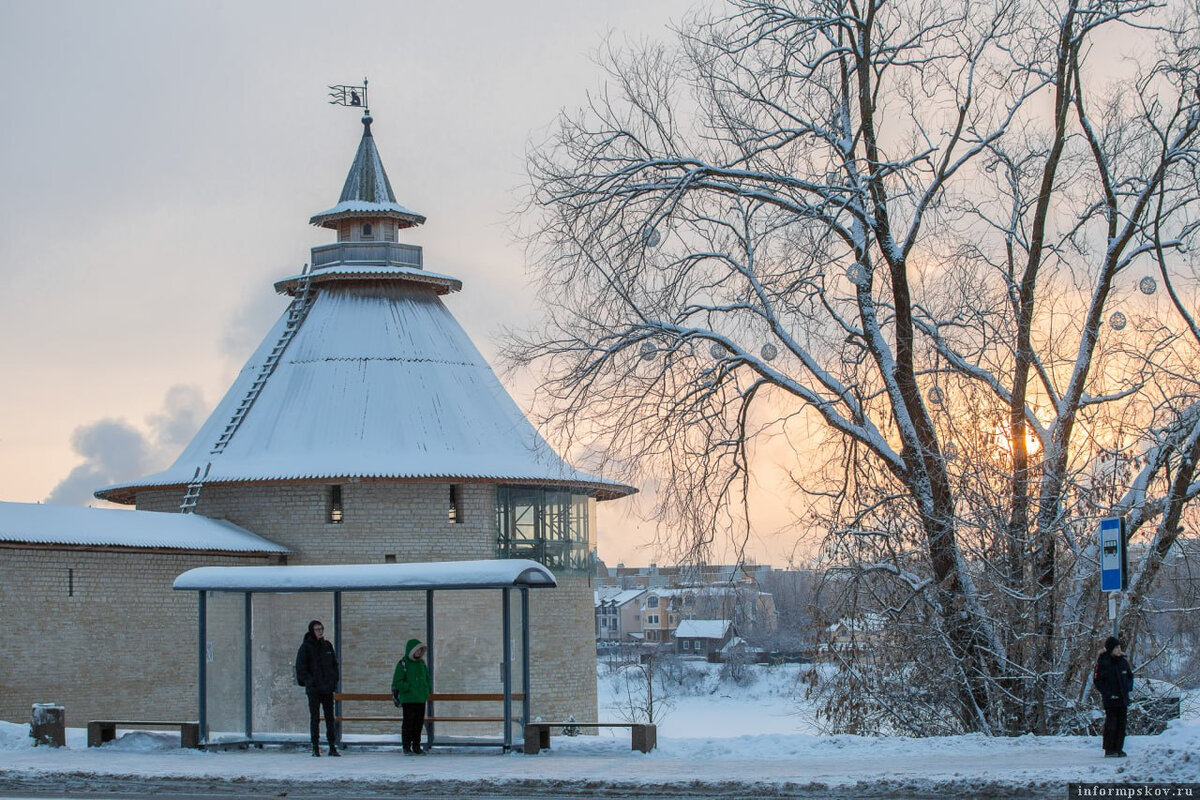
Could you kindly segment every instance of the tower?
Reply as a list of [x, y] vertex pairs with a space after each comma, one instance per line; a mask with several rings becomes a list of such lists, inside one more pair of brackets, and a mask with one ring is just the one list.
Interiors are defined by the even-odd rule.
[[[290, 550], [288, 564], [410, 562], [513, 557], [534, 558], [554, 570], [560, 586], [535, 597], [533, 714], [546, 717], [595, 715], [594, 618], [589, 568], [595, 545], [595, 502], [629, 495], [634, 489], [575, 469], [560, 458], [524, 416], [441, 299], [463, 287], [460, 280], [424, 269], [422, 248], [398, 241], [403, 230], [425, 223], [425, 217], [398, 204], [376, 146], [369, 111], [363, 116], [363, 134], [337, 205], [312, 216], [310, 223], [336, 232], [336, 242], [312, 248], [311, 269], [276, 282], [275, 289], [293, 298], [204, 425], [172, 465], [162, 472], [99, 490], [96, 496], [143, 510], [186, 512], [230, 521]], [[343, 685], [349, 691], [378, 691], [408, 636], [423, 630], [424, 607], [412, 600], [365, 597], [346, 613], [356, 626], [343, 632]], [[441, 691], [486, 690], [497, 681], [493, 613], [478, 614], [469, 592], [436, 613], [441, 651], [435, 677]], [[255, 624], [256, 645], [275, 651], [300, 635], [311, 609], [282, 600]], [[274, 665], [256, 677], [256, 691], [282, 691], [290, 664]], [[285, 724], [285, 719], [260, 720], [258, 727]]]

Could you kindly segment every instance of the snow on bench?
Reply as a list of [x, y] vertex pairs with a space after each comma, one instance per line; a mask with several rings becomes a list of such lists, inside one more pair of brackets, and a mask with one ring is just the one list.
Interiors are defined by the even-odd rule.
[[133, 720], [101, 720], [97, 721], [89, 721], [87, 727], [87, 747], [97, 747], [116, 738], [117, 727], [136, 729], [164, 727], [168, 728], [179, 727], [182, 748], [198, 748], [200, 736], [199, 731], [199, 723], [195, 721]]

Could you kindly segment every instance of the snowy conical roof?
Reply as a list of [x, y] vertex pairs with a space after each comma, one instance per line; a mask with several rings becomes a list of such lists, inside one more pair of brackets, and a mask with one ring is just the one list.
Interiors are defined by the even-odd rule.
[[464, 331], [440, 300], [434, 288], [400, 279], [323, 284], [311, 309], [248, 413], [221, 454], [210, 453], [283, 331], [288, 314], [282, 315], [203, 427], [170, 468], [137, 481], [104, 488], [96, 496], [119, 502], [133, 502], [136, 489], [188, 484], [198, 468], [212, 462], [206, 483], [367, 478], [473, 480], [570, 486], [596, 492], [601, 499], [632, 494], [633, 488], [576, 470], [564, 462], [530, 424]]
[[336, 223], [343, 219], [357, 217], [389, 218], [397, 220], [401, 229], [425, 223], [425, 217], [398, 204], [375, 144], [371, 131], [372, 117], [368, 114], [363, 117], [364, 132], [337, 205], [313, 216], [309, 222], [316, 226], [336, 227]]
[[[573, 487], [607, 499], [634, 493], [634, 488], [579, 471], [564, 462], [530, 424], [439, 296], [462, 286], [455, 278], [424, 271], [419, 247], [383, 242], [347, 242], [313, 248], [315, 269], [307, 276], [293, 276], [278, 282], [277, 289], [304, 297], [303, 285], [308, 281], [310, 303], [289, 337], [289, 309], [282, 314], [205, 424], [171, 467], [142, 479], [101, 489], [95, 495], [115, 502], [134, 503], [136, 490], [157, 487], [182, 487], [207, 470], [206, 484], [361, 479], [480, 481]], [[396, 205], [367, 125], [343, 194], [343, 202]], [[253, 400], [222, 447], [216, 445], [248, 399]], [[251, 388], [267, 374], [257, 395]], [[376, 262], [369, 260], [376, 251], [385, 254]], [[262, 368], [273, 359], [274, 369]]]

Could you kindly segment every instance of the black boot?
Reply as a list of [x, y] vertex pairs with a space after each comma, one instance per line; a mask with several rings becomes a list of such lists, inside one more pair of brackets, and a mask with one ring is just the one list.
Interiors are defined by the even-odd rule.
[[341, 754], [338, 750], [335, 745], [331, 744], [329, 746], [328, 755], [332, 757], [340, 757]]
[[321, 755], [319, 745], [313, 743], [312, 747], [312, 751], [311, 755], [314, 757], [320, 757]]

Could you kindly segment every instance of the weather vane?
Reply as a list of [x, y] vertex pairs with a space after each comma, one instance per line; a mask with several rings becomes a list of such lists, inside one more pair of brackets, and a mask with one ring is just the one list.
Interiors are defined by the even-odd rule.
[[363, 107], [364, 113], [369, 114], [369, 105], [367, 95], [368, 80], [364, 77], [363, 84], [359, 86], [349, 85], [329, 85], [329, 103], [350, 107]]

